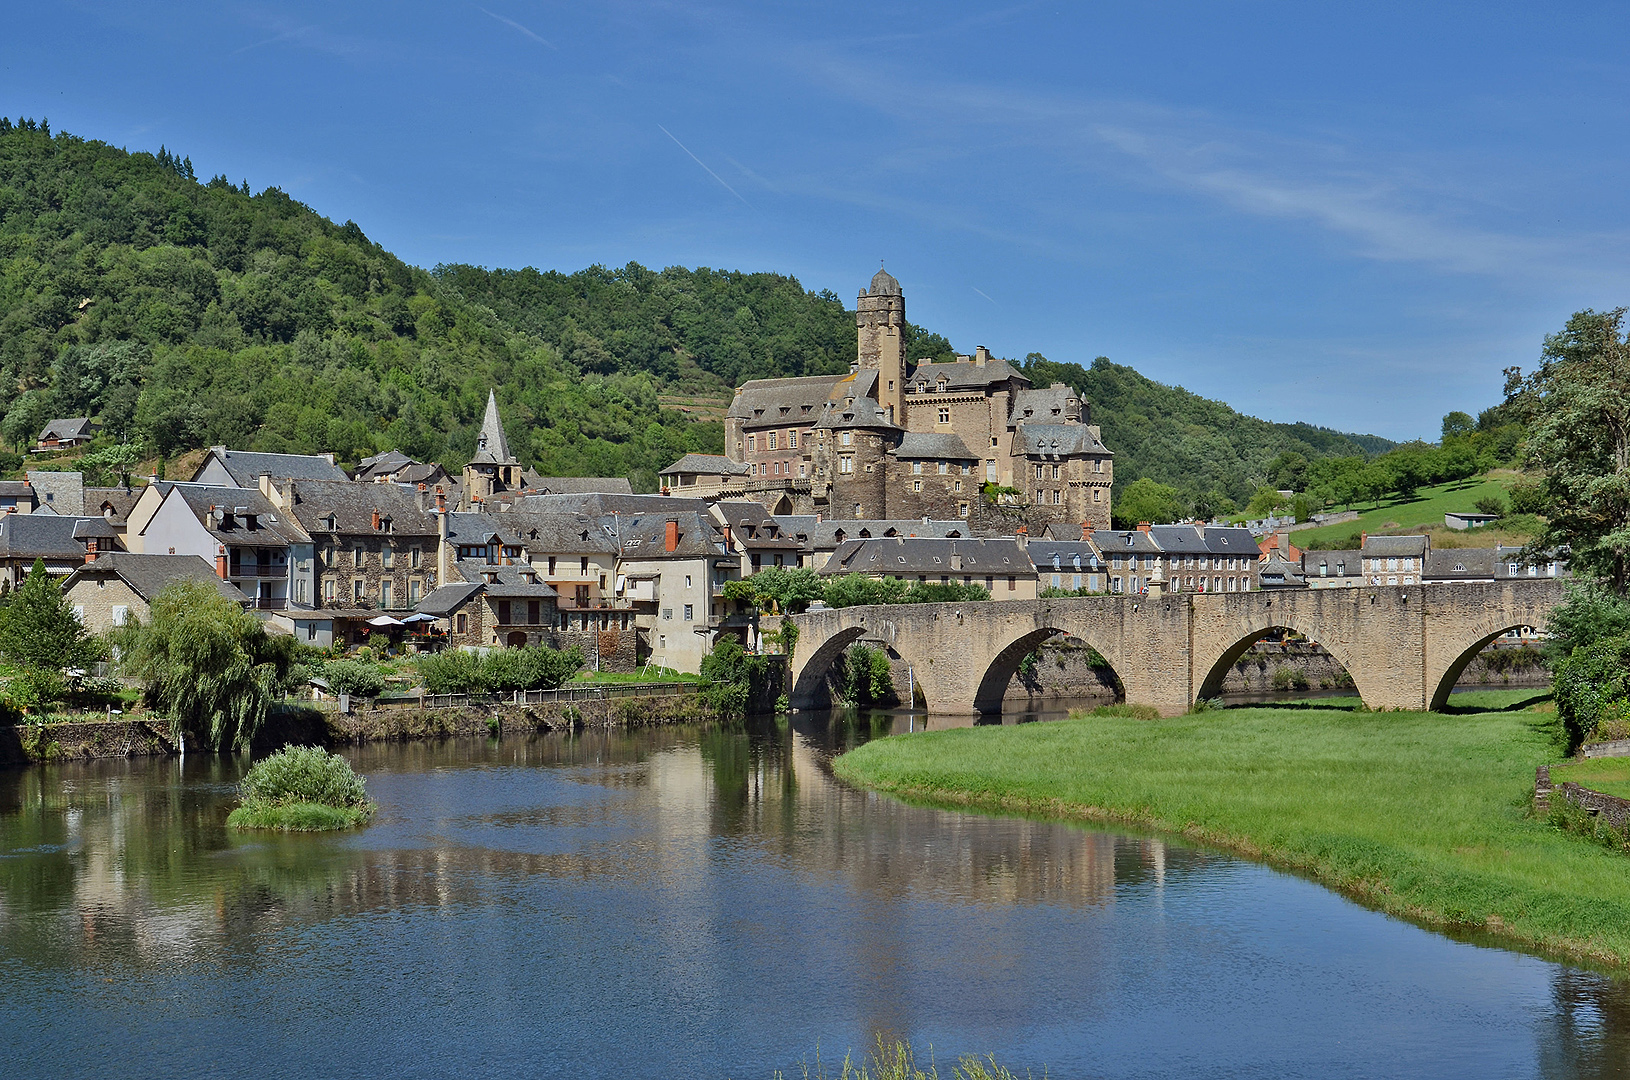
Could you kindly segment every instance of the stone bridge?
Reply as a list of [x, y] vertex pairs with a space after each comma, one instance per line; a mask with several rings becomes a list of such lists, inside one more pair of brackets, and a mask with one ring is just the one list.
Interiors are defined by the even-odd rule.
[[918, 690], [930, 711], [996, 713], [1021, 659], [1048, 638], [1064, 633], [1080, 639], [1100, 653], [1117, 674], [1129, 703], [1152, 705], [1168, 716], [1183, 712], [1197, 699], [1216, 696], [1229, 669], [1252, 644], [1277, 627], [1293, 630], [1324, 647], [1349, 672], [1364, 703], [1373, 709], [1441, 709], [1464, 668], [1477, 653], [1506, 631], [1523, 626], [1543, 628], [1549, 611], [1563, 596], [1558, 579], [1518, 579], [1494, 583], [1188, 594], [1153, 597], [1121, 596], [860, 607], [815, 611], [790, 618], [800, 629], [789, 673], [794, 708], [819, 707], [825, 700], [826, 674], [843, 650], [856, 641], [879, 642], [912, 667]]

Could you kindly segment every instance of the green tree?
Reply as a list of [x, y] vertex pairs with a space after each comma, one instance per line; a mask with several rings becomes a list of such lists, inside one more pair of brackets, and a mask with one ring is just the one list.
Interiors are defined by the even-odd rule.
[[745, 714], [749, 705], [761, 692], [768, 669], [768, 658], [747, 652], [736, 638], [724, 635], [701, 661], [699, 686], [704, 697], [719, 715], [738, 716]]
[[1277, 490], [1263, 485], [1255, 491], [1246, 506], [1245, 514], [1256, 519], [1277, 513], [1289, 507], [1290, 501]]
[[166, 586], [153, 598], [150, 624], [129, 627], [120, 640], [126, 671], [145, 682], [150, 705], [168, 714], [174, 737], [188, 736], [215, 750], [247, 747], [263, 721], [293, 661], [295, 650], [292, 638], [268, 636], [263, 625], [208, 582], [178, 581]]
[[1117, 527], [1129, 528], [1145, 521], [1157, 524], [1171, 523], [1181, 519], [1185, 510], [1185, 504], [1177, 488], [1144, 477], [1133, 481], [1121, 493], [1114, 504], [1112, 513]]
[[856, 573], [852, 573], [827, 580], [824, 591], [826, 604], [833, 608], [870, 605], [881, 605], [901, 603], [907, 591], [906, 583], [895, 577], [875, 579]]
[[[824, 598], [824, 588], [818, 575], [813, 569], [769, 567], [755, 573], [743, 582], [751, 588], [751, 597], [763, 610], [776, 614], [795, 614], [806, 610], [810, 603]], [[732, 599], [731, 586], [736, 583], [726, 583], [725, 598]]]
[[1455, 438], [1468, 437], [1476, 431], [1476, 423], [1470, 415], [1462, 411], [1452, 411], [1443, 417], [1441, 429], [1441, 436], [1445, 442]]
[[100, 653], [41, 560], [36, 560], [27, 577], [0, 612], [0, 656], [20, 666], [58, 673], [94, 661]]
[[1544, 477], [1546, 527], [1538, 546], [1569, 545], [1573, 570], [1601, 579], [1614, 594], [1624, 595], [1630, 585], [1630, 345], [1623, 332], [1624, 307], [1603, 313], [1587, 310], [1572, 315], [1563, 330], [1546, 338], [1539, 367], [1525, 378], [1517, 367], [1507, 371], [1507, 405], [1528, 424], [1525, 463]]

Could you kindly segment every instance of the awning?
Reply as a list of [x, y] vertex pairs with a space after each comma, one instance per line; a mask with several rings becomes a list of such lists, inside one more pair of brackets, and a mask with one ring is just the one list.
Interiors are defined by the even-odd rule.
[[379, 627], [398, 627], [404, 625], [402, 622], [387, 615], [383, 615], [367, 620], [367, 625]]
[[413, 624], [435, 622], [438, 617], [426, 613], [416, 612], [407, 616], [400, 620], [403, 625], [409, 625]]

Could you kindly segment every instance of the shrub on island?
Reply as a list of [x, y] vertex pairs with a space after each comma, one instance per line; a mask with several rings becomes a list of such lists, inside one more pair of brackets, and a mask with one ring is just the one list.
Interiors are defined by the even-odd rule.
[[228, 815], [228, 826], [239, 829], [269, 829], [285, 831], [320, 831], [354, 827], [370, 821], [378, 806], [367, 799], [364, 779], [356, 775], [346, 760], [320, 747], [287, 747], [255, 764], [240, 783], [241, 804]]

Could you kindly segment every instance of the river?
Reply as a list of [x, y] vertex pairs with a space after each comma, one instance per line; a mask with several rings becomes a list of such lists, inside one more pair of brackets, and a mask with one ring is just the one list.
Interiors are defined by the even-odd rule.
[[765, 1077], [866, 1046], [878, 1031], [909, 1037], [920, 1051], [992, 1053], [1015, 1069], [1066, 1077], [1608, 1077], [1630, 1069], [1630, 989], [1623, 983], [1523, 954], [1457, 941], [1366, 910], [1291, 874], [1156, 837], [907, 806], [838, 785], [825, 767], [830, 755], [904, 720], [807, 717], [740, 730], [686, 728], [369, 746], [346, 751], [382, 807], [375, 825], [350, 835], [236, 836], [223, 827], [243, 760], [200, 756], [65, 764], [0, 774], [0, 1060], [7, 1077]]

